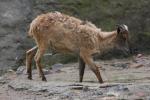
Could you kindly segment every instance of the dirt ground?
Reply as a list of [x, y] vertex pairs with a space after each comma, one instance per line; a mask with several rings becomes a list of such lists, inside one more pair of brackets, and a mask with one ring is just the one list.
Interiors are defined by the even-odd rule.
[[120, 99], [131, 100], [150, 100], [150, 73], [149, 75], [150, 69], [150, 56], [138, 55], [127, 59], [117, 59], [101, 61], [96, 61], [97, 64], [103, 67], [104, 68], [100, 68], [101, 73], [104, 80], [104, 84], [99, 84], [96, 78], [96, 77], [91, 70], [90, 70], [87, 65], [85, 72], [83, 83], [79, 83], [78, 67], [78, 63], [62, 64], [57, 64], [53, 65], [51, 70], [49, 69], [44, 69], [44, 71], [46, 75], [48, 81], [46, 82], [42, 82], [38, 76], [37, 71], [33, 69], [33, 80], [29, 80], [26, 78], [27, 76], [25, 73], [25, 66], [20, 66], [22, 67], [18, 68], [17, 72], [10, 70], [4, 75], [0, 77], [0, 100], [116, 100]]

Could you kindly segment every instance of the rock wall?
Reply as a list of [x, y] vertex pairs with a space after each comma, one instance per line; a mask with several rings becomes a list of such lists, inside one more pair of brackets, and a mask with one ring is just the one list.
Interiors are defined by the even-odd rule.
[[[23, 64], [24, 64], [25, 55], [25, 51], [30, 48], [34, 45], [34, 42], [30, 39], [27, 38], [27, 33], [29, 26], [29, 25], [34, 18], [38, 15], [42, 13], [44, 13], [50, 11], [55, 7], [47, 5], [47, 1], [39, 0], [1, 0], [0, 3], [0, 70], [4, 70], [10, 68], [15, 68]], [[54, 1], [55, 0], [48, 0], [48, 2], [52, 2], [52, 6]]]
[[17, 60], [19, 56], [17, 55], [23, 54], [24, 50], [22, 49], [24, 48], [20, 49], [21, 46], [25, 47], [22, 44], [22, 43], [25, 39], [26, 36], [27, 24], [30, 18], [31, 11], [31, 7], [30, 0], [1, 0], [0, 3], [0, 69], [4, 69], [15, 65], [16, 58]]

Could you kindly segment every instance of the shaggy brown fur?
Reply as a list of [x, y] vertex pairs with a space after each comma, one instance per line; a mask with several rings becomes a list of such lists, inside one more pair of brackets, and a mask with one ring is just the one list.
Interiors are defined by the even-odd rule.
[[[80, 82], [82, 82], [84, 72], [85, 64], [86, 63], [96, 75], [100, 83], [103, 83], [100, 73], [97, 66], [93, 61], [92, 56], [92, 54], [99, 52], [105, 49], [106, 48], [114, 46], [115, 43], [116, 45], [117, 35], [117, 29], [116, 31], [108, 32], [102, 32], [100, 28], [98, 28], [93, 24], [89, 22], [85, 21], [85, 22], [73, 17], [63, 14], [59, 12], [50, 12], [52, 13], [43, 14], [34, 19], [30, 25], [29, 33], [28, 34], [33, 37], [37, 45], [37, 47], [34, 47], [28, 51], [27, 50], [26, 57], [26, 61], [28, 77], [30, 79], [32, 79], [31, 69], [31, 65], [32, 65], [31, 61], [34, 55], [36, 56], [34, 57], [36, 64], [37, 68], [39, 71], [40, 76], [41, 76], [43, 81], [47, 81], [43, 73], [42, 68], [40, 61], [46, 49], [49, 47], [54, 51], [64, 53], [74, 53], [79, 54], [80, 58], [79, 60], [80, 64], [80, 72], [79, 70], [80, 78]], [[38, 47], [38, 49], [35, 55], [35, 52]]]

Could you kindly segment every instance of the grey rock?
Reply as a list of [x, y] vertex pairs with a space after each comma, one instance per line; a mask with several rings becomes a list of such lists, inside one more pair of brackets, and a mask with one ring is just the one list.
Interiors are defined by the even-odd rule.
[[98, 90], [94, 91], [94, 95], [103, 95], [103, 92], [101, 90], [97, 89]]
[[114, 63], [116, 64], [111, 64], [112, 66], [120, 68], [127, 68], [128, 66], [128, 64], [126, 63]]
[[88, 91], [89, 90], [88, 86], [83, 86], [83, 91]]
[[63, 64], [59, 63], [57, 64], [55, 64], [51, 66], [53, 71], [56, 72], [61, 72], [61, 68], [63, 67]]
[[46, 75], [51, 73], [50, 70], [46, 69], [43, 69], [44, 74]]
[[30, 20], [29, 15], [30, 15], [32, 10], [31, 9], [31, 4], [30, 0], [1, 0], [0, 3], [0, 19], [3, 19], [1, 20], [0, 21], [0, 46], [1, 50], [0, 55], [1, 55], [0, 62], [0, 68], [3, 67], [7, 68], [6, 69], [10, 67], [16, 67], [15, 62], [16, 62], [15, 59], [18, 55], [19, 53], [19, 56], [21, 52], [21, 56], [24, 52], [21, 51], [25, 51], [25, 48], [19, 49], [17, 48], [20, 47], [23, 45], [20, 41], [23, 41], [27, 39], [25, 37], [26, 33], [27, 21]]
[[17, 69], [16, 74], [20, 75], [18, 74], [25, 74], [26, 69], [25, 66], [21, 66]]

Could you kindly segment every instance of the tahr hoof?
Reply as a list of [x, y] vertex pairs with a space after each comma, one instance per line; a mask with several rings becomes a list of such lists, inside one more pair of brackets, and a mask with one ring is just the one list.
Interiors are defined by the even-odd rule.
[[82, 79], [80, 79], [79, 82], [82, 83]]
[[102, 80], [98, 82], [101, 84], [105, 82]]
[[48, 82], [47, 81], [46, 77], [42, 77], [42, 81]]
[[30, 80], [32, 80], [32, 76], [30, 76], [26, 77]]

